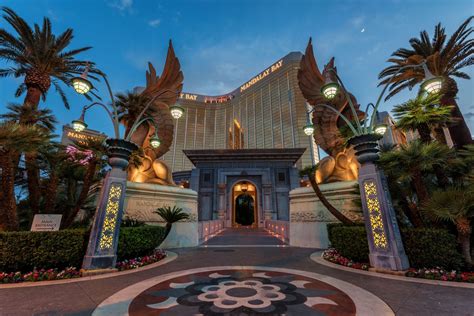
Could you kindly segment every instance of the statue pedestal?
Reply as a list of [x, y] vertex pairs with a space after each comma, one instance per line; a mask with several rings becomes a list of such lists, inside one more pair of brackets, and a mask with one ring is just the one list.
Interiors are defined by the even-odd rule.
[[179, 187], [167, 186], [155, 184], [145, 183], [128, 182], [127, 187], [125, 201], [125, 213], [124, 218], [136, 220], [149, 224], [165, 226], [165, 223], [159, 215], [154, 212], [157, 208], [167, 206], [173, 207], [174, 206], [180, 207], [191, 216], [188, 220], [174, 223], [170, 233], [160, 247], [166, 249], [172, 248], [193, 247], [198, 246], [198, 238], [199, 234], [198, 229], [197, 196], [197, 192]]
[[[291, 246], [324, 249], [329, 247], [329, 241], [326, 227], [328, 223], [337, 223], [338, 221], [326, 208], [319, 200], [312, 187], [302, 187], [290, 191], [290, 233], [289, 240]], [[320, 185], [320, 189], [331, 204], [350, 218], [357, 221], [362, 221], [362, 214], [360, 208], [355, 205], [353, 200], [358, 198], [357, 181], [345, 181], [325, 184]]]

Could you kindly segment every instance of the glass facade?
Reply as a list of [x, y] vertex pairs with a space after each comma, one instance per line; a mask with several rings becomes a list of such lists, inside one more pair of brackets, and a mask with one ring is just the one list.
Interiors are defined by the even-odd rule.
[[298, 87], [297, 74], [302, 54], [298, 52], [292, 52], [263, 71], [235, 90], [225, 95], [212, 97], [191, 93], [182, 93], [179, 99], [179, 103], [185, 110], [184, 116], [175, 122], [175, 136], [171, 149], [162, 157], [174, 172], [190, 170], [193, 166], [181, 150], [188, 149], [252, 149], [275, 148], [306, 148], [305, 152], [296, 165], [299, 168], [314, 164], [319, 160], [317, 148], [312, 138], [305, 135], [302, 129], [306, 122], [306, 102]]

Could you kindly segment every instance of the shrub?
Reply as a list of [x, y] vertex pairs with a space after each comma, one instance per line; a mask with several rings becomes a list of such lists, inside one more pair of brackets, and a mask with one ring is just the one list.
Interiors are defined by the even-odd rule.
[[164, 240], [165, 232], [165, 228], [160, 226], [140, 226], [138, 227], [122, 227], [119, 237], [118, 260], [128, 259], [151, 254], [156, 247]]
[[[444, 229], [422, 228], [406, 228], [401, 230], [402, 238], [404, 244], [405, 250], [412, 268], [426, 268], [441, 267], [447, 269], [459, 269], [462, 265], [462, 256], [458, 250], [458, 246], [454, 236]], [[364, 226], [344, 226], [340, 224], [328, 225], [328, 235], [332, 246], [343, 256], [358, 262], [368, 262], [368, 257], [369, 251]]]
[[[87, 231], [83, 229], [71, 229], [54, 232], [0, 232], [0, 272], [20, 271], [25, 272], [31, 271], [35, 268], [42, 269], [61, 269], [73, 266], [79, 268], [82, 264], [83, 257], [86, 251], [89, 236]], [[118, 256], [119, 260], [132, 258], [149, 254], [162, 242], [165, 229], [159, 226], [143, 226], [141, 227], [133, 227], [121, 228], [118, 249]]]
[[54, 232], [4, 232], [0, 233], [0, 271], [30, 271], [35, 267], [47, 269], [52, 268], [62, 268], [70, 266], [80, 267], [87, 242], [87, 237], [83, 229], [73, 229]]

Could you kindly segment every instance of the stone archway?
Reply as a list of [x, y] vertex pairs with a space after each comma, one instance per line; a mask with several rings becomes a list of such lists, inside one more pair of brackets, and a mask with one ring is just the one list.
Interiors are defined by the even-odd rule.
[[248, 181], [238, 181], [232, 188], [232, 226], [237, 227], [258, 227], [258, 211], [257, 194], [257, 190], [256, 186], [252, 183]]

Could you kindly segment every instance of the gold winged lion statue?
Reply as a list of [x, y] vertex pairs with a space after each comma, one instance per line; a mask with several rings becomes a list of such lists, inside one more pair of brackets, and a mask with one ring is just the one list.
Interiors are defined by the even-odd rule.
[[[339, 92], [332, 100], [325, 99], [321, 92], [321, 88], [325, 83], [327, 79], [331, 79], [332, 82], [336, 82], [336, 77], [334, 72], [337, 72], [334, 62], [334, 57], [330, 59], [329, 63], [325, 66], [322, 73], [320, 72], [313, 53], [312, 39], [310, 38], [304, 55], [301, 60], [298, 72], [298, 80], [299, 86], [308, 104], [312, 106], [314, 110], [312, 114], [311, 121], [315, 128], [313, 136], [315, 141], [329, 156], [320, 161], [316, 174], [316, 181], [319, 183], [356, 180], [358, 176], [358, 163], [356, 159], [352, 148], [346, 148], [345, 144], [345, 140], [340, 131], [346, 124], [336, 112], [322, 106], [316, 106], [319, 104], [327, 104], [340, 112], [347, 117], [352, 120], [353, 116], [350, 110], [349, 103], [344, 93]], [[352, 94], [348, 93], [358, 113], [359, 117], [362, 117], [362, 112], [358, 110], [359, 106], [355, 98]]]
[[[165, 65], [162, 72], [161, 77], [156, 75], [156, 71], [152, 64], [148, 63], [149, 70], [146, 73], [146, 87], [140, 94], [152, 102], [147, 115], [152, 117], [155, 123], [158, 128], [156, 132], [161, 142], [159, 148], [152, 148], [149, 142], [150, 138], [155, 132], [154, 124], [143, 124], [137, 128], [130, 139], [141, 147], [144, 155], [141, 159], [141, 164], [139, 167], [129, 166], [129, 180], [135, 182], [152, 183], [166, 185], [175, 185], [172, 179], [171, 171], [164, 161], [159, 159], [163, 155], [168, 152], [173, 141], [174, 123], [169, 108], [177, 102], [178, 97], [181, 93], [184, 79], [179, 60], [176, 56], [170, 39]], [[132, 124], [131, 120], [126, 120], [122, 122], [127, 129]]]

